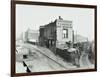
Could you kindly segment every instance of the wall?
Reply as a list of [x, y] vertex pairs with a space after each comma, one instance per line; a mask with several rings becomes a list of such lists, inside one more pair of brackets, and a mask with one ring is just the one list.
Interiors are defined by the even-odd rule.
[[[10, 17], [11, 13], [10, 15], [10, 0], [0, 0], [0, 77], [10, 77], [10, 55], [11, 57], [10, 53], [10, 49], [11, 51], [10, 46], [10, 29], [11, 31], [10, 26], [11, 26], [10, 23], [11, 22], [10, 19], [11, 15]], [[100, 54], [99, 50], [100, 52], [100, 46], [99, 48], [100, 44], [100, 39], [99, 41], [100, 37], [100, 29], [99, 31], [100, 27], [100, 21], [99, 23], [100, 19], [100, 0], [36, 0], [38, 1], [55, 2], [59, 3], [59, 2], [63, 3], [67, 3], [80, 4], [86, 4], [93, 5], [91, 4], [98, 5], [98, 29], [97, 27], [98, 31], [97, 29], [98, 35], [98, 43], [97, 41], [98, 48], [97, 46], [98, 54], [98, 71], [96, 72], [78, 73], [68, 74], [49, 75], [35, 76], [33, 77], [99, 77], [100, 73], [100, 68], [99, 70], [100, 66]], [[29, 76], [32, 77], [34, 76]]]
[[[62, 20], [58, 19], [56, 23], [57, 25], [57, 41], [63, 44], [65, 44], [67, 42], [71, 41], [72, 43], [72, 30], [73, 32], [72, 27], [73, 26], [71, 21], [63, 20], [65, 19]], [[68, 30], [68, 38], [64, 38], [63, 35], [63, 29], [69, 29]], [[71, 25], [71, 26], [68, 25], [72, 24]], [[65, 24], [65, 25], [64, 26], [64, 24]], [[64, 28], [64, 27], [65, 27], [66, 28]]]

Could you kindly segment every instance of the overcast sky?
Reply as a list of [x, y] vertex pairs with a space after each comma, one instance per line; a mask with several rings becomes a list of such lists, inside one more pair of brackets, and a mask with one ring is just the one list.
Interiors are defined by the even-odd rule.
[[45, 6], [33, 5], [25, 5], [17, 4], [16, 7], [16, 37], [20, 37], [19, 36], [21, 33], [22, 32], [26, 31], [28, 27], [29, 28], [30, 28], [34, 30], [38, 30], [40, 28], [38, 27], [45, 24], [49, 24], [48, 23], [55, 20], [56, 18], [57, 20], [59, 15], [60, 16], [65, 20], [71, 20], [73, 23], [73, 28], [75, 33], [76, 35], [76, 33], [81, 35], [85, 37], [88, 37], [89, 40], [93, 40], [94, 36], [94, 9], [80, 8], [64, 7]]

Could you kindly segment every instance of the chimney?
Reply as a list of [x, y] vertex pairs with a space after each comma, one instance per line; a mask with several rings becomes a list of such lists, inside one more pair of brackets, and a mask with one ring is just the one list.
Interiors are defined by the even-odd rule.
[[59, 18], [59, 19], [63, 20], [60, 15]]

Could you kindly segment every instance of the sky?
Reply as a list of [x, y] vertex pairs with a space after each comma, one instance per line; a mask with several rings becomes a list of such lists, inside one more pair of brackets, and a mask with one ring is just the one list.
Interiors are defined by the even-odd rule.
[[29, 28], [34, 30], [38, 30], [40, 28], [38, 27], [49, 23], [52, 22], [60, 16], [65, 20], [69, 20], [72, 21], [74, 33], [77, 34], [81, 35], [88, 38], [88, 40], [93, 40], [94, 38], [94, 9], [82, 8], [65, 7], [51, 6], [47, 6], [33, 5], [29, 5], [17, 4], [16, 7], [16, 38], [18, 38], [21, 34], [21, 33], [26, 31]]

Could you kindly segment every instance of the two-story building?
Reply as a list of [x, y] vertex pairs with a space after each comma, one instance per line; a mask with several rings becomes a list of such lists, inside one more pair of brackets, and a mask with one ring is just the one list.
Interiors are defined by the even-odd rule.
[[39, 41], [41, 46], [45, 46], [50, 49], [54, 51], [57, 49], [55, 48], [62, 48], [67, 47], [67, 45], [66, 47], [67, 43], [71, 42], [72, 45], [73, 41], [73, 30], [72, 21], [67, 20], [63, 20], [59, 15], [59, 19], [56, 19], [55, 21], [45, 25], [41, 26], [40, 25], [40, 29], [39, 32], [40, 30]]

